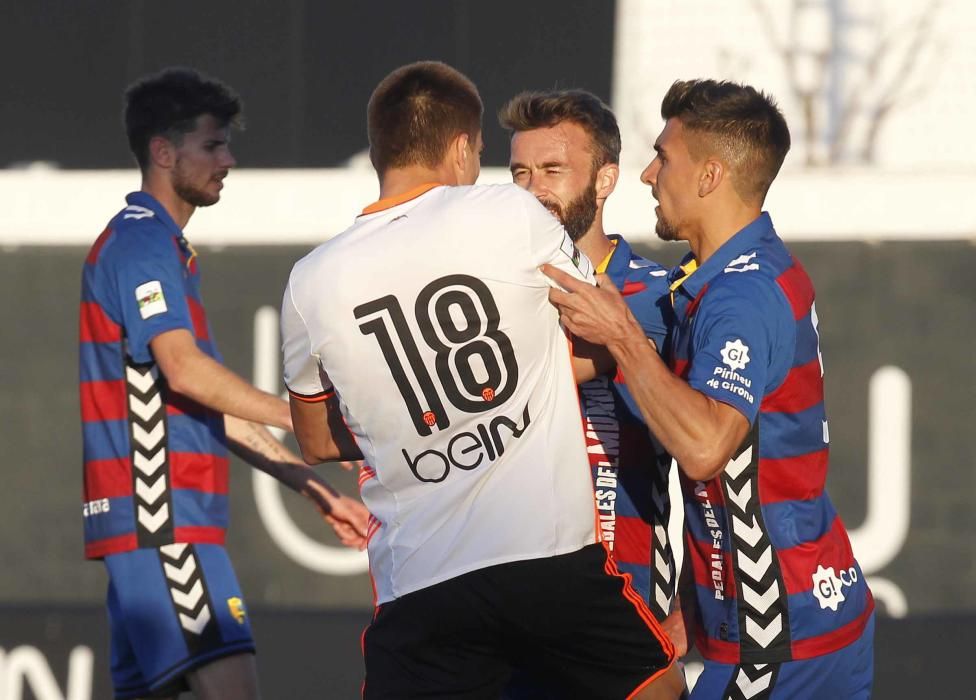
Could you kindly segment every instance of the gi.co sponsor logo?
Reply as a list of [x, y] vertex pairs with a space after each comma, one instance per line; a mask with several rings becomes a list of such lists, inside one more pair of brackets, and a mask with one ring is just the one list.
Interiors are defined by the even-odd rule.
[[854, 585], [859, 580], [857, 569], [853, 566], [846, 570], [841, 569], [838, 575], [832, 567], [825, 568], [818, 564], [818, 570], [812, 575], [813, 585], [813, 592], [823, 610], [829, 608], [833, 611], [837, 610], [840, 603], [845, 600], [843, 589]]
[[714, 368], [712, 377], [705, 383], [711, 388], [724, 390], [742, 397], [751, 404], [755, 403], [755, 398], [751, 391], [751, 380], [735, 371], [745, 368], [750, 361], [749, 352], [749, 347], [738, 339], [727, 341], [721, 352], [722, 361], [725, 366], [719, 365]]
[[732, 341], [727, 341], [724, 348], [721, 351], [722, 362], [727, 365], [733, 370], [744, 369], [750, 360], [749, 353], [749, 348], [739, 338]]

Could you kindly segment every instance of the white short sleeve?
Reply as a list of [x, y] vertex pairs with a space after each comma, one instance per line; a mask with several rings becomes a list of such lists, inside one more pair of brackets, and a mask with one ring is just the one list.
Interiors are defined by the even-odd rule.
[[320, 365], [319, 359], [312, 349], [311, 338], [305, 322], [297, 308], [292, 293], [292, 286], [290, 280], [282, 301], [281, 320], [282, 346], [285, 384], [290, 394], [302, 400], [320, 400], [325, 398], [332, 388], [331, 383]]
[[[594, 268], [591, 262], [573, 242], [557, 218], [550, 213], [537, 199], [527, 198], [525, 209], [529, 220], [531, 254], [537, 267], [549, 264], [583, 281], [595, 284]], [[542, 275], [550, 286], [557, 286], [549, 278]]]

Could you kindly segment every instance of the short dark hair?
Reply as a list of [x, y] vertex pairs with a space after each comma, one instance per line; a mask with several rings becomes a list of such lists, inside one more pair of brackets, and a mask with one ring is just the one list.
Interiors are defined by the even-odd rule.
[[498, 117], [500, 125], [511, 132], [518, 132], [551, 127], [567, 121], [577, 124], [590, 136], [594, 169], [609, 163], [618, 164], [621, 147], [620, 131], [614, 115], [608, 106], [592, 93], [578, 89], [547, 91], [526, 91], [515, 96], [499, 110]]
[[434, 168], [441, 162], [452, 139], [463, 133], [473, 139], [481, 130], [483, 105], [477, 89], [471, 80], [451, 66], [435, 61], [422, 61], [403, 66], [390, 73], [377, 85], [370, 98], [367, 110], [367, 124], [371, 162], [380, 175], [391, 168], [419, 165]]
[[689, 140], [689, 148], [693, 156], [701, 159], [714, 153], [726, 161], [733, 174], [732, 182], [739, 196], [748, 201], [763, 200], [771, 184], [778, 173], [791, 145], [789, 129], [785, 119], [772, 97], [750, 86], [726, 81], [704, 80], [675, 81], [662, 101], [661, 114], [665, 120], [677, 118], [687, 130], [700, 138]]
[[206, 114], [212, 115], [223, 128], [229, 124], [239, 128], [243, 127], [241, 99], [233, 89], [218, 80], [207, 77], [192, 69], [179, 67], [165, 69], [160, 72], [140, 79], [128, 87], [125, 93], [124, 121], [130, 148], [141, 169], [145, 170], [149, 163], [149, 141], [156, 136], [163, 136], [178, 145], [183, 136], [195, 128], [197, 118]]

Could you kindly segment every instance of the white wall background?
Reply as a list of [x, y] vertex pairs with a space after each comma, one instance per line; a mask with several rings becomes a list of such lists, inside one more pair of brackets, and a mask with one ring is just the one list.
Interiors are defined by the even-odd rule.
[[[792, 128], [794, 147], [766, 202], [779, 231], [787, 240], [888, 239], [976, 239], [976, 207], [967, 206], [976, 191], [976, 20], [976, 4], [967, 0], [618, 0], [612, 104], [620, 122], [624, 145], [621, 182], [607, 205], [607, 227], [636, 240], [653, 240], [653, 203], [648, 189], [637, 180], [662, 125], [659, 112], [661, 99], [675, 78], [712, 77], [750, 83], [776, 96]], [[375, 176], [361, 158], [347, 169], [281, 171], [241, 170], [230, 175], [220, 206], [197, 212], [187, 231], [194, 241], [205, 244], [290, 243], [314, 244], [347, 227], [359, 210], [378, 196]], [[122, 194], [139, 187], [136, 171], [61, 172], [41, 169], [0, 171], [0, 248], [36, 244], [89, 244], [122, 203]], [[861, 157], [874, 113], [887, 97], [895, 98], [878, 131], [872, 161]], [[816, 127], [809, 142], [804, 136], [803, 91], [809, 93]], [[480, 182], [508, 182], [506, 169], [487, 169]], [[844, 147], [835, 147], [846, 111], [851, 115]], [[783, 57], [791, 51], [795, 61], [792, 69]]]

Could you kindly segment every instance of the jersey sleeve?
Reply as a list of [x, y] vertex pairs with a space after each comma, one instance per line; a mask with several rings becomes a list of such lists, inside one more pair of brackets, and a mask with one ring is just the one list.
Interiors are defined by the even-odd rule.
[[[530, 251], [534, 265], [538, 268], [545, 264], [550, 264], [582, 281], [595, 285], [594, 267], [589, 259], [579, 250], [561, 224], [539, 201], [530, 195], [523, 199], [529, 223], [529, 237]], [[540, 277], [550, 286], [557, 286], [554, 282], [540, 272]]]
[[767, 390], [779, 384], [785, 376], [792, 358], [787, 356], [789, 346], [781, 336], [790, 328], [783, 317], [791, 313], [772, 288], [740, 279], [741, 284], [718, 285], [707, 290], [695, 315], [692, 343], [693, 353], [687, 381], [693, 388], [716, 400], [732, 406], [742, 413], [751, 423], [755, 420]]
[[312, 351], [311, 338], [304, 320], [295, 304], [290, 281], [283, 298], [281, 314], [281, 322], [284, 380], [286, 386], [290, 394], [300, 400], [312, 402], [324, 400], [332, 390], [331, 383], [320, 365], [319, 359]]
[[128, 351], [135, 362], [144, 363], [151, 361], [150, 342], [163, 332], [178, 329], [187, 329], [192, 333], [194, 327], [184, 288], [184, 269], [177, 250], [173, 245], [171, 236], [154, 231], [131, 232], [129, 240], [115, 251], [111, 261], [122, 324], [125, 330]]

